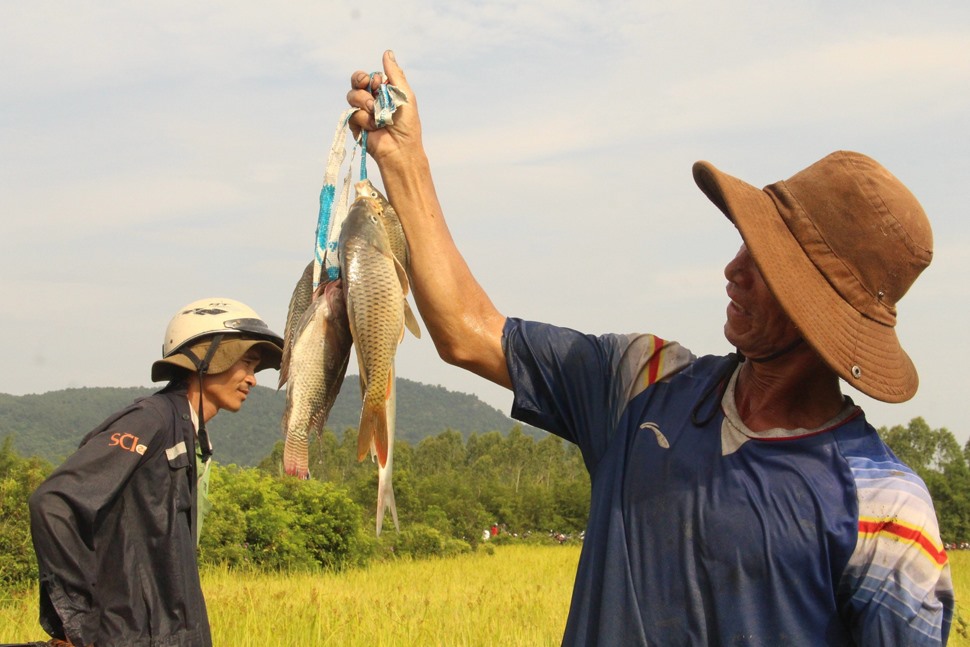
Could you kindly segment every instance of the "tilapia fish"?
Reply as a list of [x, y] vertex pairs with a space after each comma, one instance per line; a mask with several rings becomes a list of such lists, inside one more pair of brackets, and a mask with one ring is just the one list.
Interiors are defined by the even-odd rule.
[[382, 206], [377, 200], [363, 195], [354, 201], [342, 225], [339, 242], [341, 275], [350, 326], [359, 365], [363, 399], [358, 435], [358, 459], [362, 460], [369, 452], [372, 438], [378, 465], [386, 467], [388, 454], [388, 414], [386, 404], [393, 388], [393, 366], [397, 348], [408, 319], [416, 328], [416, 321], [406, 301], [409, 285], [406, 271], [393, 254], [387, 232], [382, 220]]
[[303, 315], [312, 301], [313, 295], [313, 270], [314, 262], [311, 260], [298, 281], [292, 293], [288, 308], [286, 323], [284, 333], [284, 343], [278, 385], [279, 389], [287, 382], [289, 375], [289, 360], [296, 331]]
[[285, 436], [283, 463], [285, 473], [302, 478], [308, 478], [308, 443], [311, 430], [318, 434], [322, 431], [344, 379], [350, 355], [353, 339], [351, 335], [341, 280], [320, 284], [294, 330], [292, 346], [288, 358], [288, 379], [286, 406], [281, 423]]

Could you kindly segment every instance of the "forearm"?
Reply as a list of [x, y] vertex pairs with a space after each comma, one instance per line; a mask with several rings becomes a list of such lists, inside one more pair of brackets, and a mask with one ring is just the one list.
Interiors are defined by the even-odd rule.
[[429, 162], [423, 148], [414, 147], [407, 151], [379, 161], [382, 179], [389, 198], [401, 219], [409, 243], [412, 285], [415, 301], [440, 356], [446, 361], [471, 371], [503, 386], [510, 387], [510, 382], [501, 345], [501, 339], [505, 318], [497, 309], [475, 278], [452, 238], [435, 191]]

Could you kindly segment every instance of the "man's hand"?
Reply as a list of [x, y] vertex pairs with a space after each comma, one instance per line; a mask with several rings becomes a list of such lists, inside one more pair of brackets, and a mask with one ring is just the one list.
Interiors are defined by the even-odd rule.
[[[382, 170], [385, 165], [408, 164], [417, 156], [423, 156], [421, 129], [416, 99], [401, 68], [397, 64], [392, 51], [386, 50], [383, 56], [384, 74], [378, 73], [371, 79], [370, 74], [363, 71], [355, 71], [351, 77], [352, 89], [347, 96], [348, 105], [360, 109], [350, 117], [350, 126], [356, 138], [362, 129], [368, 131], [367, 149]], [[380, 128], [376, 127], [374, 116], [375, 104], [374, 93], [385, 80], [407, 94], [408, 103], [399, 105], [393, 117], [393, 124]]]

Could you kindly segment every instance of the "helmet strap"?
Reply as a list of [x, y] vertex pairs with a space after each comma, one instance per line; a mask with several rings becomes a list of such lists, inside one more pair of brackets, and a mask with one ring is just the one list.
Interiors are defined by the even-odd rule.
[[188, 347], [181, 352], [185, 355], [197, 366], [199, 385], [198, 418], [199, 422], [198, 439], [203, 462], [207, 462], [211, 457], [213, 452], [207, 432], [203, 406], [203, 380], [208, 371], [211, 360], [224, 336], [223, 334], [217, 334], [213, 336], [204, 358], [200, 360]]

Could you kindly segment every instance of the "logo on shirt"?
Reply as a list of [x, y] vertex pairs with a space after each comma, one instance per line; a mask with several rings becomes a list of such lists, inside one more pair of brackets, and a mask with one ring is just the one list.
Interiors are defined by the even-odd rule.
[[653, 431], [656, 437], [657, 442], [660, 447], [665, 449], [669, 449], [670, 445], [668, 440], [660, 430], [658, 425], [653, 422], [645, 422], [640, 425], [639, 429], [649, 429]]
[[116, 446], [127, 451], [143, 455], [147, 449], [145, 445], [138, 443], [139, 438], [131, 434], [127, 433], [122, 434], [116, 432], [110, 436], [109, 446]]

